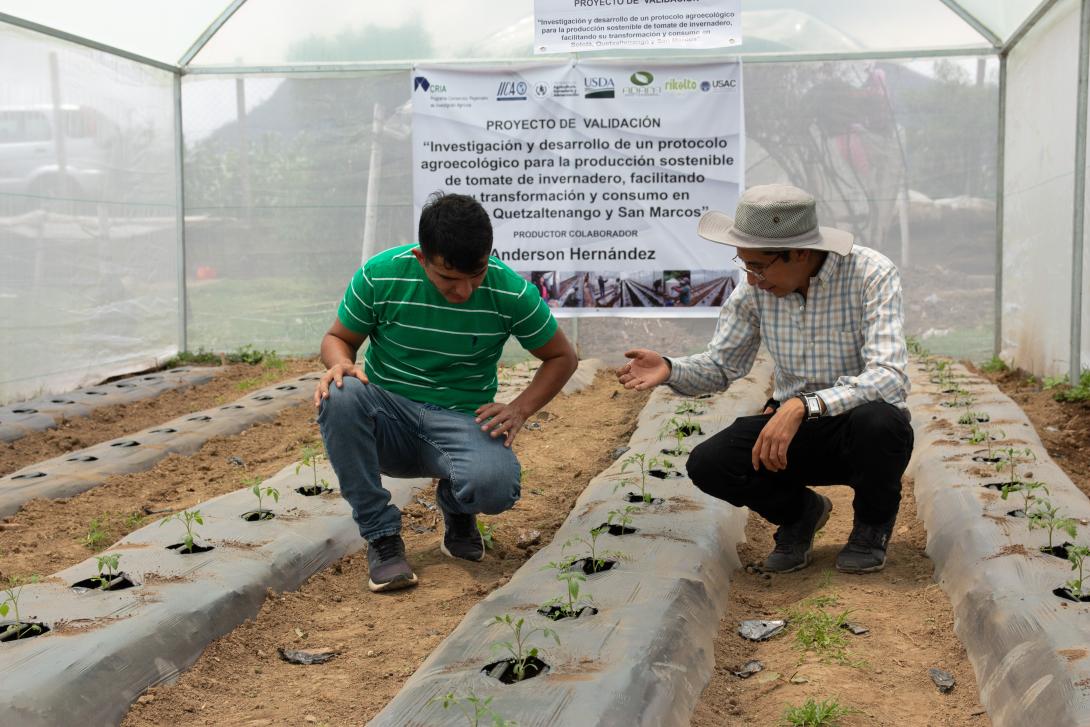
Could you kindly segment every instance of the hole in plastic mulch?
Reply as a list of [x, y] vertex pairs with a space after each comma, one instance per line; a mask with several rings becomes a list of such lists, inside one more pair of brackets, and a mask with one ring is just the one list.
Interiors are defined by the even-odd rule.
[[214, 549], [214, 546], [204, 546], [194, 543], [191, 548], [187, 549], [185, 543], [176, 543], [171, 545], [166, 546], [167, 549], [176, 550], [179, 554], [184, 555], [202, 553], [210, 551]]
[[94, 577], [83, 579], [72, 584], [71, 588], [76, 589], [110, 591], [119, 591], [137, 586], [125, 573], [119, 573], [108, 581], [107, 585], [104, 587], [98, 577]]
[[297, 389], [297, 387], [293, 385], [289, 385], [285, 384], [287, 385], [283, 385], [275, 387], [277, 391], [292, 391]]
[[28, 408], [19, 408], [15, 409], [11, 409], [12, 413], [17, 414], [33, 414], [38, 413], [38, 409]]
[[71, 462], [93, 462], [98, 460], [98, 457], [91, 455], [79, 455], [66, 459], [66, 461]]
[[239, 517], [248, 522], [255, 522], [274, 519], [276, 514], [269, 510], [262, 509], [245, 512]]
[[124, 440], [117, 442], [113, 443], [109, 446], [113, 447], [128, 448], [139, 446], [141, 442], [134, 440]]
[[106, 392], [94, 390], [88, 390], [83, 393], [86, 395], [98, 396], [101, 395], [106, 395]]
[[137, 385], [129, 382], [119, 382], [114, 385], [118, 388], [131, 388]]
[[259, 401], [268, 401], [273, 400], [273, 396], [267, 394], [255, 396], [254, 395], [253, 399]]
[[1068, 547], [1072, 546], [1072, 543], [1065, 541], [1062, 545], [1046, 546], [1042, 546], [1039, 548], [1040, 552], [1066, 561], [1068, 558]]
[[187, 418], [186, 421], [199, 421], [204, 422], [211, 421], [212, 417], [207, 415], [199, 415]]
[[1021, 490], [1022, 482], [1018, 481], [1007, 481], [1005, 482], [996, 482], [986, 483], [982, 485], [983, 487], [995, 490], [1001, 490], [1006, 486], [1010, 492], [1016, 492]]
[[662, 448], [661, 453], [676, 457], [684, 457], [689, 454], [689, 450], [677, 449], [670, 449]]
[[75, 403], [73, 400], [61, 399], [51, 399], [50, 403], [61, 405], [71, 405]]
[[986, 454], [977, 454], [971, 457], [972, 461], [986, 463], [994, 464], [1001, 461], [1003, 459], [998, 456], [989, 456]]
[[181, 367], [168, 370], [168, 373], [183, 373], [191, 370], [187, 367]]
[[152, 433], [163, 434], [176, 433], [177, 429], [166, 427], [163, 428], [157, 428], [149, 431]]
[[515, 660], [511, 658], [488, 664], [482, 669], [482, 673], [499, 680], [503, 684], [515, 684], [526, 681], [548, 672], [550, 668], [548, 664], [536, 657], [530, 656], [525, 661], [523, 679], [517, 679], [515, 672]]
[[691, 424], [685, 424], [677, 427], [677, 431], [686, 437], [696, 434], [703, 434], [701, 426], [697, 423], [693, 423]]
[[585, 606], [578, 609], [573, 613], [569, 613], [566, 606], [556, 605], [546, 608], [539, 608], [538, 613], [554, 621], [557, 621], [568, 618], [585, 618], [594, 615], [598, 613], [598, 609], [589, 606]]
[[610, 570], [619, 563], [615, 560], [609, 559], [600, 559], [593, 561], [588, 558], [582, 558], [572, 562], [571, 568], [580, 570], [586, 575], [592, 575]]
[[627, 492], [625, 500], [630, 503], [637, 503], [655, 505], [662, 504], [666, 499], [659, 497], [652, 497], [648, 500], [638, 493], [634, 492]]
[[297, 380], [302, 381], [315, 381], [320, 380], [321, 376], [303, 376], [305, 377], [301, 377]]
[[144, 376], [141, 380], [146, 381], [150, 381], [161, 380], [163, 376], [153, 375]]
[[228, 405], [220, 407], [221, 410], [232, 410], [243, 409], [245, 406], [237, 404], [231, 404], [233, 405]]
[[629, 526], [623, 526], [619, 524], [613, 524], [603, 523], [595, 529], [605, 529], [609, 535], [618, 536], [627, 535], [636, 533], [639, 529]]
[[323, 488], [321, 485], [308, 485], [295, 488], [295, 492], [301, 495], [310, 497], [320, 495], [326, 492], [331, 492], [332, 489]]
[[1019, 508], [1019, 509], [1012, 510], [1007, 512], [1006, 515], [1010, 517], [1017, 518], [1026, 518], [1027, 516], [1023, 509]]
[[26, 473], [14, 476], [10, 479], [17, 480], [22, 480], [35, 479], [47, 476], [47, 473], [39, 471], [37, 472]]
[[12, 642], [40, 636], [50, 631], [50, 627], [44, 624], [35, 622], [21, 622], [17, 624], [13, 622], [4, 622], [0, 624], [0, 642]]
[[671, 479], [682, 478], [684, 475], [678, 470], [651, 469], [647, 471], [649, 475], [660, 479]]
[[1078, 596], [1077, 598], [1071, 590], [1065, 587], [1061, 587], [1053, 590], [1053, 594], [1066, 600], [1078, 603], [1090, 603], [1090, 594]]

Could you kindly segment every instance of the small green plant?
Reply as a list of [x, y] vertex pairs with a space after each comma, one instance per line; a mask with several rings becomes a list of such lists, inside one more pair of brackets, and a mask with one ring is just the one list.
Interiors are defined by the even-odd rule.
[[[647, 489], [647, 478], [650, 471], [658, 467], [664, 467], [668, 468], [673, 465], [667, 460], [656, 457], [648, 458], [646, 454], [641, 452], [632, 454], [623, 461], [621, 471], [622, 475], [628, 469], [630, 465], [638, 467], [640, 476], [639, 484], [640, 490], [640, 496], [645, 503], [651, 503], [654, 498]], [[619, 487], [628, 480], [625, 480], [617, 486]]]
[[[562, 545], [562, 550], [566, 550], [570, 546], [580, 544], [584, 545], [589, 551], [587, 555], [583, 556], [591, 565], [591, 570], [596, 572], [604, 567], [607, 558], [614, 557], [622, 557], [621, 553], [614, 551], [597, 551], [597, 539], [608, 530], [608, 526], [600, 526], [589, 531], [589, 536], [568, 540]], [[581, 558], [575, 557], [568, 561], [572, 563]]]
[[684, 445], [685, 434], [682, 428], [682, 423], [676, 418], [670, 418], [663, 426], [660, 431], [660, 439], [664, 439], [672, 437], [676, 440], [676, 445], [673, 449], [667, 450], [663, 449], [664, 453], [681, 456], [689, 452], [688, 448]]
[[114, 553], [96, 557], [98, 572], [98, 576], [94, 580], [98, 580], [100, 589], [107, 590], [113, 579], [117, 577], [120, 559], [123, 555], [119, 553]]
[[981, 370], [987, 373], [997, 374], [998, 373], [1004, 373], [1010, 370], [1007, 364], [997, 355], [993, 355], [989, 360], [980, 365]]
[[846, 610], [833, 614], [822, 609], [837, 604], [836, 596], [826, 595], [809, 599], [802, 604], [804, 608], [791, 611], [788, 616], [788, 620], [795, 625], [795, 644], [802, 651], [813, 651], [824, 659], [828, 658], [838, 663], [859, 666], [862, 662], [853, 662], [847, 652], [846, 632], [842, 627], [852, 611]]
[[680, 415], [689, 415], [698, 413], [704, 411], [697, 400], [687, 399], [675, 408], [675, 414]]
[[124, 523], [125, 531], [131, 531], [137, 529], [143, 525], [145, 517], [142, 513], [135, 511], [126, 516]]
[[279, 490], [270, 486], [262, 487], [261, 484], [264, 480], [260, 477], [252, 477], [254, 478], [243, 479], [241, 483], [248, 487], [258, 500], [258, 505], [257, 510], [259, 513], [263, 511], [263, 497], [271, 497], [274, 502], [278, 502], [279, 494]]
[[1038, 490], [1042, 490], [1046, 494], [1050, 494], [1046, 484], [1038, 481], [1031, 482], [1008, 482], [1003, 484], [1001, 491], [1001, 499], [1007, 500], [1011, 492], [1017, 492], [1023, 497], [1023, 504], [1022, 511], [1028, 515], [1031, 504], [1036, 501], [1037, 497], [1034, 493]]
[[854, 713], [858, 710], [841, 705], [836, 699], [830, 699], [817, 702], [812, 698], [808, 698], [806, 702], [799, 706], [786, 706], [783, 717], [783, 724], [793, 727], [835, 727], [843, 716], [844, 717]]
[[516, 620], [509, 613], [502, 616], [497, 616], [487, 623], [504, 625], [509, 629], [512, 635], [511, 640], [495, 642], [492, 646], [493, 650], [503, 649], [509, 653], [513, 661], [513, 671], [516, 682], [525, 679], [527, 662], [532, 658], [537, 657], [540, 652], [538, 647], [529, 645], [531, 637], [537, 633], [541, 633], [544, 638], [552, 638], [559, 645], [559, 637], [555, 631], [547, 627], [537, 627], [524, 631], [525, 619], [520, 617]]
[[108, 534], [104, 527], [106, 514], [90, 520], [89, 529], [83, 540], [84, 545], [94, 551], [100, 550], [108, 536]]
[[1052, 396], [1056, 401], [1065, 402], [1077, 402], [1090, 400], [1090, 368], [1081, 372], [1078, 386], [1066, 387], [1059, 390]]
[[326, 479], [317, 477], [317, 463], [324, 458], [324, 453], [320, 443], [313, 443], [302, 446], [302, 454], [300, 460], [295, 469], [295, 474], [298, 476], [303, 467], [309, 467], [311, 470], [313, 483], [311, 487], [312, 491], [321, 492], [326, 492], [332, 489], [331, 485]]
[[541, 605], [539, 612], [545, 613], [555, 607], [558, 611], [550, 617], [556, 620], [566, 617], [575, 617], [581, 609], [590, 605], [592, 601], [590, 594], [582, 593], [580, 585], [586, 581], [585, 575], [579, 571], [571, 570], [571, 561], [560, 561], [558, 562], [551, 562], [543, 569], [556, 569], [556, 580], [565, 584], [565, 594], [549, 600]]
[[494, 535], [495, 531], [494, 527], [491, 523], [487, 523], [480, 519], [477, 519], [477, 529], [481, 536], [486, 549], [491, 550], [494, 546]]
[[160, 523], [160, 527], [174, 520], [182, 524], [186, 531], [183, 540], [183, 547], [180, 549], [190, 553], [194, 550], [195, 540], [199, 535], [195, 529], [195, 524], [204, 525], [204, 521], [199, 510], [185, 511], [174, 513], [164, 518]]
[[1078, 576], [1065, 583], [1065, 586], [1075, 598], [1080, 599], [1083, 597], [1084, 581], [1084, 561], [1090, 554], [1090, 548], [1082, 545], [1073, 545], [1067, 547], [1068, 559], [1072, 564], [1071, 571], [1077, 571]]
[[1036, 461], [1036, 456], [1030, 448], [1023, 448], [1007, 447], [999, 450], [1000, 460], [995, 463], [996, 470], [1001, 474], [1006, 470], [1008, 474], [1008, 480], [1006, 484], [1015, 485], [1021, 485], [1022, 483], [1018, 476], [1018, 469], [1021, 465]]
[[13, 615], [13, 623], [0, 633], [0, 637], [5, 637], [14, 632], [18, 638], [22, 636], [24, 631], [31, 633], [36, 633], [42, 629], [36, 624], [24, 624], [21, 620], [18, 608], [19, 601], [23, 588], [29, 583], [37, 583], [40, 579], [36, 575], [28, 578], [9, 576], [4, 584], [0, 589], [0, 593], [4, 593], [4, 599], [0, 604], [0, 618], [6, 618], [10, 611]]
[[460, 711], [471, 727], [517, 727], [516, 722], [507, 720], [490, 708], [494, 697], [481, 698], [472, 692], [464, 696], [459, 697], [453, 692], [449, 692], [443, 695], [435, 697], [429, 702], [441, 702], [444, 710], [454, 706]]
[[620, 527], [622, 534], [630, 530], [633, 519], [632, 514], [640, 509], [632, 505], [628, 505], [621, 509], [608, 511], [607, 520], [607, 525], [611, 526], [616, 525]]
[[988, 417], [986, 413], [966, 409], [968, 410], [958, 419], [958, 424], [971, 426], [975, 426], [979, 421], [987, 421]]
[[181, 365], [196, 364], [219, 364], [221, 360], [218, 354], [208, 351], [202, 347], [196, 352], [184, 351], [167, 360], [162, 367], [168, 369], [177, 367]]
[[1042, 385], [1045, 390], [1050, 390], [1058, 387], [1068, 382], [1068, 376], [1065, 374], [1061, 376], [1049, 377], [1047, 376], [1042, 379]]
[[1045, 529], [1048, 533], [1048, 542], [1047, 549], [1052, 550], [1054, 546], [1053, 540], [1054, 532], [1058, 530], [1065, 533], [1071, 538], [1076, 537], [1077, 530], [1075, 520], [1060, 516], [1058, 507], [1054, 506], [1049, 500], [1041, 499], [1036, 502], [1036, 508], [1033, 512], [1028, 514], [1030, 530], [1039, 529]]
[[986, 447], [986, 456], [989, 461], [995, 458], [993, 442], [999, 439], [1005, 438], [1005, 432], [1000, 429], [994, 429], [994, 431], [988, 428], [975, 425], [971, 428], [968, 441], [973, 444], [977, 444], [984, 443]]
[[909, 353], [916, 356], [925, 357], [930, 355], [930, 353], [922, 343], [920, 339], [914, 336], [906, 336], [906, 344]]
[[242, 363], [250, 365], [256, 365], [269, 360], [281, 360], [274, 350], [256, 350], [252, 344], [247, 344], [242, 346], [233, 353], [227, 356], [228, 361], [235, 363]]

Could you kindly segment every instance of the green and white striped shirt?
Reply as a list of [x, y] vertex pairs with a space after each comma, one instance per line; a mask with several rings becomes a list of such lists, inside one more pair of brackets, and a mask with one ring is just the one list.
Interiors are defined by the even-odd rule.
[[495, 257], [490, 257], [483, 282], [465, 303], [452, 304], [443, 297], [427, 277], [412, 251], [418, 245], [405, 245], [384, 251], [371, 258], [353, 275], [337, 313], [342, 325], [371, 339], [364, 358], [364, 369], [370, 381], [411, 400], [469, 413], [492, 401], [497, 388], [497, 364], [507, 338], [513, 335], [528, 351], [541, 347], [553, 337], [558, 325], [536, 288]]

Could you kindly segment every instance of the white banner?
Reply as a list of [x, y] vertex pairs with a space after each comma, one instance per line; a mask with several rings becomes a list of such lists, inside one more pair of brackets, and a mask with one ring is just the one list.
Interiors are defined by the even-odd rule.
[[535, 54], [612, 49], [682, 48], [689, 49], [723, 48], [741, 44], [741, 0], [534, 0]]
[[437, 190], [470, 194], [483, 204], [493, 223], [496, 255], [534, 282], [553, 306], [579, 308], [658, 306], [718, 306], [739, 280], [726, 247], [703, 240], [695, 234], [699, 217], [710, 208], [733, 213], [743, 182], [742, 72], [740, 62], [693, 64], [574, 62], [499, 69], [421, 66], [413, 73], [414, 206], [417, 216], [428, 195]]

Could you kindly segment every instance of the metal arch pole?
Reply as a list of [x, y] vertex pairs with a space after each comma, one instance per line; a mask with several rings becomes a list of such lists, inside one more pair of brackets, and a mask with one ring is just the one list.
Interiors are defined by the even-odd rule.
[[1073, 386], [1078, 385], [1081, 374], [1081, 349], [1085, 214], [1087, 161], [1088, 101], [1088, 87], [1090, 71], [1090, 0], [1081, 0], [1079, 57], [1076, 118], [1076, 136], [1074, 182], [1074, 212], [1071, 289], [1071, 345], [1069, 363], [1069, 381]]
[[1003, 45], [1002, 41], [992, 30], [988, 28], [975, 16], [965, 10], [957, 0], [940, 0], [946, 7], [957, 15], [962, 20], [991, 43], [996, 50], [1000, 49]]
[[995, 284], [993, 307], [994, 328], [993, 355], [998, 356], [1002, 348], [1004, 233], [1005, 187], [1005, 139], [1007, 104], [1007, 55], [1003, 52], [999, 57], [999, 84], [996, 175], [996, 208]]
[[188, 351], [188, 302], [186, 272], [184, 170], [184, 147], [182, 110], [181, 73], [175, 73], [173, 83], [176, 183], [176, 250], [178, 305], [178, 339], [179, 351]]
[[1043, 0], [1038, 6], [1011, 35], [1003, 46], [1001, 51], [1004, 55], [1008, 54], [1013, 48], [1037, 23], [1052, 7], [1058, 0]]
[[244, 0], [234, 0], [205, 30], [197, 39], [181, 58], [177, 64], [184, 69], [220, 29], [246, 1]]
[[180, 69], [176, 66], [127, 51], [80, 36], [69, 33], [4, 13], [0, 13], [0, 21], [35, 32], [92, 49], [118, 56], [141, 64], [151, 66], [172, 73], [178, 73]]

